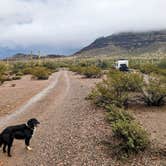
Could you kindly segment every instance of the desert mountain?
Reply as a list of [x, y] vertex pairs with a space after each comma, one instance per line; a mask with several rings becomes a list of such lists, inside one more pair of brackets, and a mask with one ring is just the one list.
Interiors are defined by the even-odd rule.
[[161, 31], [141, 32], [135, 32], [123, 33], [115, 34], [105, 37], [101, 37], [97, 39], [92, 43], [88, 46], [75, 53], [75, 55], [89, 56], [89, 55], [93, 56], [98, 55], [108, 55], [127, 54], [138, 54], [154, 52], [160, 51], [161, 52], [166, 53], [166, 30], [164, 31], [165, 30]]

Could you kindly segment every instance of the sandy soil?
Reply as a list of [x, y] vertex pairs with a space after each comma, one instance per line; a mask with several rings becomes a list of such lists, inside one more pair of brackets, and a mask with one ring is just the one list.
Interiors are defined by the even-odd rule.
[[[120, 165], [129, 166], [155, 166], [166, 165], [165, 158], [160, 158], [152, 156], [148, 154], [143, 154], [125, 163], [120, 163], [113, 158], [112, 150], [107, 143], [110, 143], [112, 138], [111, 126], [106, 122], [105, 115], [105, 111], [94, 108], [85, 98], [88, 94], [90, 90], [98, 80], [94, 79], [82, 79], [81, 77], [70, 72], [61, 70], [53, 76], [51, 84], [54, 82], [54, 86], [45, 93], [35, 102], [30, 104], [18, 115], [6, 122], [5, 126], [18, 123], [23, 123], [28, 119], [35, 116], [41, 123], [36, 132], [31, 144], [33, 151], [29, 151], [25, 150], [23, 141], [15, 141], [12, 150], [13, 158], [8, 158], [6, 154], [0, 153], [0, 164], [6, 166], [55, 166], [53, 165], [62, 166], [68, 166], [66, 165], [79, 166], [83, 165], [92, 166], [116, 166]], [[144, 115], [138, 113], [138, 118], [143, 124], [145, 119], [140, 117]], [[155, 118], [155, 115], [151, 117], [149, 112], [149, 122], [152, 117]], [[148, 130], [149, 123], [145, 126]], [[164, 125], [166, 128], [166, 124], [162, 124], [164, 129]], [[24, 103], [23, 105], [20, 107], [24, 107]], [[1, 125], [0, 129], [2, 129]], [[163, 120], [164, 122], [164, 115]]]
[[[47, 86], [50, 81], [51, 81], [53, 76], [48, 80], [41, 81], [37, 80], [31, 80], [31, 76], [30, 75], [26, 75], [28, 76], [24, 76], [21, 80], [8, 81], [6, 82], [1, 86], [0, 87], [0, 116], [5, 115], [3, 114], [8, 114], [12, 112], [18, 108], [33, 96], [39, 92], [42, 89]], [[14, 85], [14, 87], [11, 86]]]
[[160, 107], [151, 107], [141, 106], [143, 107], [137, 106], [139, 107], [132, 108], [131, 112], [132, 111], [134, 113], [135, 117], [147, 131], [149, 133], [152, 143], [162, 148], [165, 148], [166, 144], [166, 106]]

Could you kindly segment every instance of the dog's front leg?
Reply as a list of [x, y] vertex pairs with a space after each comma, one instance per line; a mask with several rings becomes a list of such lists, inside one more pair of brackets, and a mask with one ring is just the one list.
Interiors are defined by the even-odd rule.
[[33, 149], [29, 146], [30, 142], [30, 138], [26, 138], [25, 141], [25, 143], [27, 150], [31, 150]]
[[11, 152], [10, 154], [11, 148], [12, 145], [8, 145], [8, 156], [11, 157]]
[[10, 152], [11, 150], [12, 145], [13, 143], [14, 137], [12, 137], [7, 145], [8, 145], [8, 149], [7, 150], [9, 158], [10, 157], [12, 156]]

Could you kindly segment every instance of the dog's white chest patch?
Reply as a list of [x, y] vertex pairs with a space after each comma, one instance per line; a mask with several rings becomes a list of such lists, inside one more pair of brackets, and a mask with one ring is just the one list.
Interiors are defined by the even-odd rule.
[[33, 136], [34, 136], [36, 131], [36, 127], [34, 127], [33, 132]]

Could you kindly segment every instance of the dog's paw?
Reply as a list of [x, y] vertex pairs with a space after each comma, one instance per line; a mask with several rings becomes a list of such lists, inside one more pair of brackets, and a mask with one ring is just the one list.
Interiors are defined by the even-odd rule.
[[12, 157], [12, 155], [10, 154], [8, 154], [8, 157]]
[[33, 149], [29, 146], [26, 146], [26, 149], [30, 151]]

